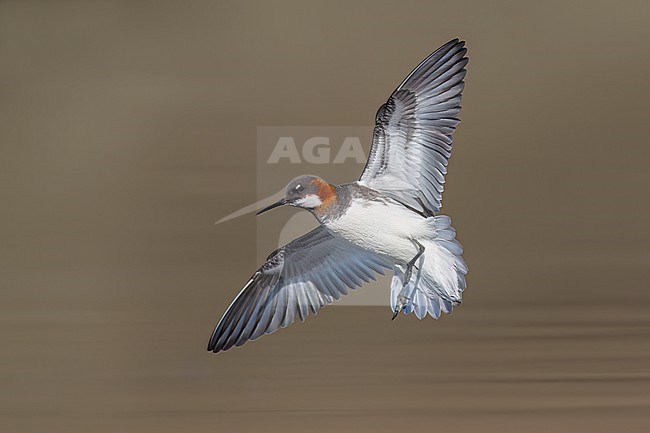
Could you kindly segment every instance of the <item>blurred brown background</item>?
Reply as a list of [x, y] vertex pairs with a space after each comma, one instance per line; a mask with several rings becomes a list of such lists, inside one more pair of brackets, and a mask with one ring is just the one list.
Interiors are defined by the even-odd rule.
[[[61, 2], [0, 1], [0, 235], [1, 297], [0, 429], [4, 432], [248, 432], [252, 431], [639, 432], [650, 431], [650, 251], [648, 148], [650, 104], [650, 4], [646, 2], [280, 2]], [[391, 323], [389, 307], [332, 307], [306, 322], [217, 356], [204, 351], [212, 326], [256, 266], [255, 216], [247, 216], [214, 227], [218, 218], [256, 200], [256, 127], [260, 125], [369, 125], [377, 108], [411, 68], [436, 47], [456, 36], [466, 39], [471, 59], [459, 131], [447, 181], [444, 212], [452, 216], [471, 268], [464, 306], [438, 321], [402, 317]], [[287, 219], [291, 213], [283, 209], [268, 218]]]

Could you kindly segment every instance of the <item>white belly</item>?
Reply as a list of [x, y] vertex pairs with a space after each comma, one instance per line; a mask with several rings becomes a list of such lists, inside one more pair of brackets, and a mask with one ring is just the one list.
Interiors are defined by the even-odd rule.
[[364, 200], [355, 200], [343, 215], [334, 221], [325, 224], [333, 233], [363, 248], [372, 252], [390, 257], [399, 262], [409, 262], [417, 253], [419, 249], [413, 241], [421, 237], [426, 229], [425, 218], [397, 203], [387, 203]]

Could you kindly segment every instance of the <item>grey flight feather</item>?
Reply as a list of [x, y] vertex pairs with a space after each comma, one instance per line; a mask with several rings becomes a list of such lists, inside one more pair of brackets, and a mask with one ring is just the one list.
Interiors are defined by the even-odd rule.
[[255, 273], [228, 308], [216, 327], [209, 342], [208, 349], [216, 353], [258, 338], [263, 335], [269, 334], [294, 322], [297, 316], [303, 322], [310, 313], [316, 314], [319, 309], [348, 293], [348, 288], [355, 289], [375, 278], [376, 273], [384, 274], [383, 268], [392, 268], [388, 260], [358, 247], [341, 238], [332, 236], [326, 228], [322, 226], [298, 238], [271, 254], [264, 265]]
[[452, 147], [452, 135], [459, 121], [460, 104], [466, 71], [465, 67], [469, 60], [465, 55], [464, 42], [454, 39], [438, 49], [418, 65], [399, 86], [377, 113], [370, 155], [359, 182], [430, 216], [440, 211], [445, 174]]

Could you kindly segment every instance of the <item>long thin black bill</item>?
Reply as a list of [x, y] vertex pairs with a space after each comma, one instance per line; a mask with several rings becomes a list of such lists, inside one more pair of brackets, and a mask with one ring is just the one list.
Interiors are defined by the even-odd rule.
[[280, 206], [287, 204], [287, 202], [285, 198], [283, 198], [278, 201], [260, 210], [255, 214], [258, 215], [259, 215], [265, 212]]

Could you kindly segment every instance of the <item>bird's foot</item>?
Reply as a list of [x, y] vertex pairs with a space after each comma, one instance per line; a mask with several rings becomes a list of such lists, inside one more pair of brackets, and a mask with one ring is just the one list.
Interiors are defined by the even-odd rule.
[[397, 302], [394, 312], [393, 310], [393, 315], [391, 320], [394, 320], [407, 304], [409, 302], [409, 298], [405, 296], [400, 294], [397, 300]]

